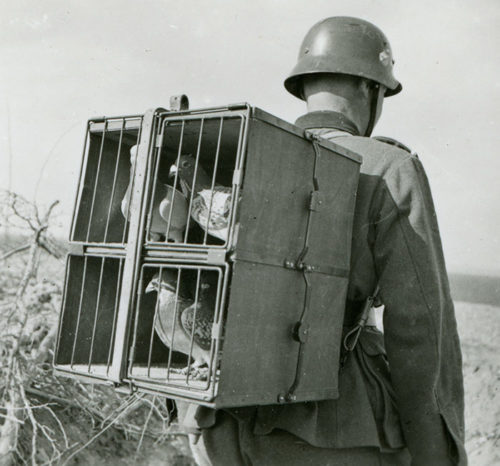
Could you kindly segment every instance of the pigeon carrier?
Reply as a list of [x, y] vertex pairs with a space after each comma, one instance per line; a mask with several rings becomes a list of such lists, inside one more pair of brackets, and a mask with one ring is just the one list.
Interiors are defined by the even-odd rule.
[[311, 137], [299, 128], [245, 103], [225, 107], [194, 110], [151, 110], [142, 115], [91, 119], [88, 123], [67, 259], [65, 287], [54, 361], [56, 373], [98, 383], [109, 383], [120, 389], [160, 394], [217, 408], [248, 405], [338, 398], [339, 353], [350, 260], [351, 231], [361, 157], [334, 143]]

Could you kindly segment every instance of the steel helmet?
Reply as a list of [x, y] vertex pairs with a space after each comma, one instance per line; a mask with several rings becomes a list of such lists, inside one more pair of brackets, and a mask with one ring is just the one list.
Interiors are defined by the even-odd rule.
[[298, 61], [291, 73], [284, 83], [286, 89], [296, 97], [302, 98], [302, 77], [317, 73], [339, 73], [367, 78], [381, 84], [386, 87], [385, 96], [391, 96], [401, 91], [402, 86], [393, 76], [393, 59], [390, 45], [386, 37], [380, 29], [367, 21], [351, 17], [330, 17], [319, 22], [312, 27], [304, 38], [299, 52]]

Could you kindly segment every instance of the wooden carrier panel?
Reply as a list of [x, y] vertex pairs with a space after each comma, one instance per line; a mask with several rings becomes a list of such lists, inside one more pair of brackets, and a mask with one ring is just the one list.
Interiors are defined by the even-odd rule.
[[[173, 112], [158, 109], [143, 115], [89, 121], [70, 244], [64, 297], [54, 364], [60, 374], [151, 393], [158, 393], [218, 408], [224, 407], [337, 398], [339, 351], [349, 269], [352, 222], [361, 158], [334, 143], [306, 138], [302, 130], [247, 104], [229, 107]], [[209, 227], [217, 206], [210, 200], [207, 220], [201, 220], [193, 213], [199, 202], [194, 181], [191, 192], [181, 185], [182, 174], [172, 175], [172, 165], [179, 166], [187, 153], [198, 169], [209, 174], [208, 190], [219, 189], [226, 197], [227, 231], [223, 234]], [[201, 354], [196, 342], [205, 345]]]

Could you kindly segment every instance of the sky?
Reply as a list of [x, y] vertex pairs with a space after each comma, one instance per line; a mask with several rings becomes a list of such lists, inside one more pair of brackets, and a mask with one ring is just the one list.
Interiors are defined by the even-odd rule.
[[385, 100], [383, 115], [373, 133], [399, 139], [419, 154], [429, 178], [438, 216], [449, 271], [500, 275], [500, 159], [497, 154], [500, 146], [500, 56], [500, 2], [496, 0], [420, 0], [416, 1], [388, 0], [250, 0], [85, 0], [3, 0], [0, 18], [0, 188], [9, 188], [44, 206], [59, 198], [58, 216], [61, 233], [67, 230], [74, 200], [86, 122], [92, 116], [143, 113], [152, 107], [168, 107], [170, 95], [188, 94], [192, 109], [246, 101], [290, 122], [305, 112], [305, 104], [287, 93], [281, 84], [296, 63], [299, 46], [307, 30], [316, 22], [332, 15], [358, 16], [379, 26], [390, 39], [396, 64], [393, 72], [403, 85], [403, 93]]

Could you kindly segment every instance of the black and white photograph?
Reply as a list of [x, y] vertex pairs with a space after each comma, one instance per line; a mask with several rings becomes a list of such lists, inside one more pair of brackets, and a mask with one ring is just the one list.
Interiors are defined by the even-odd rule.
[[0, 20], [0, 465], [292, 466], [500, 466], [500, 160], [496, 154], [500, 145], [500, 4], [495, 0], [400, 1], [396, 0], [232, 0], [4, 0]]

